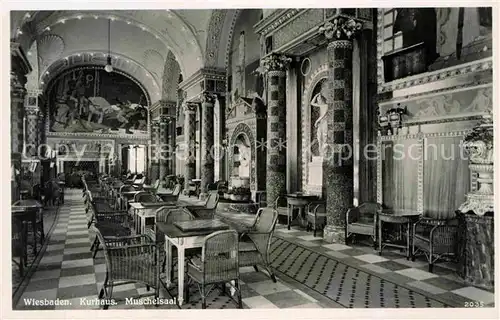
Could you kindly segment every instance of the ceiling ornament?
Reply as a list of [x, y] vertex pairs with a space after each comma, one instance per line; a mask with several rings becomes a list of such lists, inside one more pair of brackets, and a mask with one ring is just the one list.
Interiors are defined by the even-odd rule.
[[227, 9], [215, 9], [212, 13], [208, 28], [208, 40], [206, 44], [206, 49], [205, 66], [210, 67], [216, 66], [218, 58], [217, 56], [218, 50], [220, 43], [220, 38], [222, 34], [224, 22], [226, 15]]
[[63, 53], [65, 48], [65, 44], [63, 38], [55, 34], [49, 34], [42, 36], [38, 42], [38, 52], [39, 62], [41, 69], [47, 68], [50, 64], [58, 59]]

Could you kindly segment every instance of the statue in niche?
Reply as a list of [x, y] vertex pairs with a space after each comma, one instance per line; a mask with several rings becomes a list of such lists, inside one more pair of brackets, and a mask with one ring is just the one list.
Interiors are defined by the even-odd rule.
[[249, 177], [250, 175], [251, 150], [249, 145], [246, 140], [243, 136], [240, 136], [237, 141], [237, 145], [239, 154], [239, 162], [238, 175], [243, 178], [245, 177]]
[[314, 122], [314, 127], [316, 130], [316, 137], [318, 144], [319, 156], [322, 157], [324, 156], [324, 145], [326, 144], [327, 136], [327, 117], [328, 105], [326, 97], [327, 95], [325, 82], [323, 81], [318, 84], [320, 87], [319, 92], [312, 99], [310, 105], [319, 109], [319, 114], [318, 119]]

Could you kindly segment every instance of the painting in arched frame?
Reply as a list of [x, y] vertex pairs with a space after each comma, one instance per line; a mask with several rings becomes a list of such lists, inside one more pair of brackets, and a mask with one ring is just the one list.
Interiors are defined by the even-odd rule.
[[56, 77], [49, 88], [48, 99], [49, 132], [104, 133], [129, 134], [147, 133], [148, 110], [145, 106], [147, 102], [147, 96], [144, 90], [134, 81], [124, 74], [117, 72], [107, 73], [101, 67], [93, 66], [78, 67], [65, 72]]

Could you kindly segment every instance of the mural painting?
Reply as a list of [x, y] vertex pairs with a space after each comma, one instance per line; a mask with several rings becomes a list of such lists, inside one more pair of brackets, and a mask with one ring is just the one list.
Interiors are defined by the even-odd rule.
[[80, 68], [80, 67], [63, 73], [55, 79], [49, 93], [49, 108], [50, 132], [82, 132], [129, 134], [140, 133], [147, 134], [147, 118], [148, 111], [146, 107], [147, 101], [145, 92], [133, 81], [127, 77], [117, 72], [107, 73], [102, 69], [95, 67]]

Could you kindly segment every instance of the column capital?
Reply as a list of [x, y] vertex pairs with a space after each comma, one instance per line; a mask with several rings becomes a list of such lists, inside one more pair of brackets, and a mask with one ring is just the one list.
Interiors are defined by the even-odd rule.
[[260, 64], [260, 72], [265, 74], [271, 71], [286, 71], [288, 67], [292, 60], [291, 58], [283, 54], [277, 53], [271, 53], [271, 54], [261, 59]]
[[216, 99], [216, 95], [207, 91], [203, 91], [201, 99], [203, 104], [210, 106], [214, 106], [215, 100]]
[[196, 113], [197, 105], [198, 104], [187, 102], [183, 104], [183, 109], [186, 114], [192, 114]]
[[38, 106], [25, 106], [25, 112], [26, 116], [31, 117], [36, 117], [40, 114], [39, 113], [40, 110]]
[[173, 117], [168, 115], [160, 115], [158, 121], [159, 119], [159, 123], [160, 125], [163, 124], [169, 124], [173, 119]]
[[323, 26], [319, 28], [319, 32], [323, 34], [328, 41], [332, 42], [339, 41], [351, 41], [359, 32], [362, 28], [362, 23], [351, 18], [340, 17], [336, 17], [331, 21], [327, 21]]

